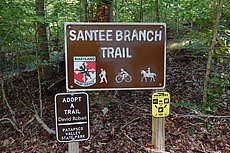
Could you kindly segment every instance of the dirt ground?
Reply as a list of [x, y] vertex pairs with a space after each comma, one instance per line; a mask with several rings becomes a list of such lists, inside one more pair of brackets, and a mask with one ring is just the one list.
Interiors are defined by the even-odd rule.
[[[179, 107], [172, 104], [181, 101], [188, 101], [193, 104], [199, 104], [202, 99], [202, 88], [205, 70], [205, 59], [201, 57], [193, 58], [191, 54], [187, 53], [182, 50], [177, 50], [168, 54], [167, 64], [166, 89], [171, 95], [171, 106], [170, 115], [165, 118], [165, 143], [167, 152], [177, 153], [179, 152], [196, 153], [225, 153], [230, 152], [230, 124], [229, 93], [224, 93], [221, 107], [207, 112], [210, 116], [200, 116], [200, 112], [192, 110], [190, 107]], [[148, 90], [136, 91], [117, 91], [87, 92], [90, 96], [90, 139], [87, 141], [80, 142], [80, 152], [87, 153], [135, 153], [150, 152], [152, 132], [151, 99], [152, 91]], [[15, 114], [12, 115], [4, 101], [1, 98], [0, 109], [1, 113], [0, 118], [2, 118], [0, 125], [1, 132], [0, 137], [0, 153], [28, 153], [32, 152], [41, 153], [64, 153], [68, 151], [68, 144], [57, 142], [55, 134], [50, 134], [38, 123], [34, 117], [35, 114], [34, 109], [39, 110], [40, 105], [40, 101], [37, 75], [37, 71], [31, 71], [5, 81], [5, 92], [6, 98], [12, 109]], [[42, 81], [42, 90], [43, 114], [42, 119], [51, 129], [55, 130], [54, 98], [55, 94], [65, 92], [65, 72], [63, 67], [59, 72], [54, 71], [49, 79]], [[8, 121], [13, 120], [14, 115], [17, 123], [16, 128]], [[107, 108], [107, 112], [102, 111]]]

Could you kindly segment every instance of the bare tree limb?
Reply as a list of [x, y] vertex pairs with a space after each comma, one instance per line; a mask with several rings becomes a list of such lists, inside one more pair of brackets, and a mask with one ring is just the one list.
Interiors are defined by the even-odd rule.
[[38, 122], [40, 124], [41, 124], [42, 127], [50, 134], [55, 134], [56, 132], [48, 127], [47, 124], [45, 124], [43, 120], [42, 120], [38, 114], [37, 112], [34, 116]]
[[136, 108], [140, 110], [142, 110], [146, 112], [150, 112], [152, 110], [145, 109], [134, 105], [128, 104], [130, 103], [125, 103], [125, 105], [128, 105], [132, 107]]
[[22, 131], [24, 130], [24, 126], [25, 127], [32, 122], [35, 118], [33, 116], [31, 119], [22, 126]]
[[15, 113], [12, 109], [6, 97], [5, 91], [4, 88], [4, 81], [2, 78], [1, 82], [1, 86], [3, 99], [3, 102], [5, 102], [10, 112], [14, 123], [15, 123], [16, 125], [17, 121], [15, 117]]
[[62, 78], [58, 80], [52, 84], [46, 89], [51, 90], [51, 88], [52, 88], [57, 84], [65, 80], [67, 78]]
[[162, 150], [155, 149], [147, 148], [146, 147], [141, 145], [133, 140], [130, 136], [126, 134], [125, 130], [122, 130], [122, 133], [132, 142], [136, 145], [148, 152], [164, 153], [170, 153]]
[[24, 79], [21, 77], [21, 79], [29, 92], [29, 95], [26, 94], [26, 97], [30, 100], [32, 101], [32, 105], [35, 113], [36, 112], [37, 112], [36, 106], [34, 100], [34, 99], [31, 93], [32, 93], [28, 85], [28, 83], [26, 83]]
[[[32, 110], [31, 111], [36, 113], [36, 111], [29, 107], [28, 108], [28, 104], [27, 106], [23, 101], [18, 98], [18, 100], [24, 107], [25, 108], [30, 109], [28, 110]], [[27, 98], [29, 97], [27, 96], [26, 94]]]
[[138, 118], [135, 118], [132, 120], [128, 122], [119, 129], [123, 130], [124, 127], [125, 129], [125, 127], [133, 122], [134, 122], [140, 119], [140, 117], [136, 117]]
[[177, 116], [187, 118], [199, 118], [203, 117], [210, 118], [220, 118], [229, 119], [230, 121], [230, 116], [222, 116], [208, 115], [203, 114], [197, 115], [191, 115], [187, 114], [189, 115], [184, 114], [186, 115], [180, 114], [176, 114]]
[[140, 119], [142, 117], [139, 117], [135, 118], [128, 122], [120, 128], [120, 129], [125, 136], [133, 143], [143, 149], [148, 152], [152, 152], [163, 153], [168, 153], [168, 152], [161, 150], [156, 149], [146, 148], [146, 147], [141, 145], [133, 140], [127, 133], [126, 135], [126, 131], [124, 129], [126, 126]]
[[[171, 115], [179, 117], [188, 118], [201, 118], [202, 117], [211, 118], [226, 119], [230, 119], [230, 116], [219, 116], [211, 115], [207, 115], [200, 113], [196, 115], [190, 114], [183, 114], [171, 113]], [[152, 116], [152, 114], [148, 113], [150, 114], [143, 113], [142, 115], [148, 116]]]
[[40, 70], [38, 67], [37, 71], [38, 75], [38, 81], [39, 91], [39, 95], [40, 109], [40, 115], [42, 119], [43, 113], [43, 107], [42, 94], [41, 80], [40, 71]]
[[22, 131], [23, 130], [21, 130], [17, 127], [16, 123], [9, 118], [1, 118], [0, 121], [1, 122], [5, 120], [9, 121], [13, 127], [14, 127], [16, 131], [20, 132], [22, 135], [23, 137], [24, 135]]

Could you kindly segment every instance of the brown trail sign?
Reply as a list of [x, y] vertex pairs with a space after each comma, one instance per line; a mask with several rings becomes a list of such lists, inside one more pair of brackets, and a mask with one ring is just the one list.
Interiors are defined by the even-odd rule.
[[141, 89], [161, 89], [165, 87], [166, 59], [166, 25], [163, 23], [75, 23], [67, 22], [65, 25], [65, 47], [66, 69], [66, 77], [67, 79], [66, 84], [67, 90], [72, 91], [106, 90], [118, 90]]

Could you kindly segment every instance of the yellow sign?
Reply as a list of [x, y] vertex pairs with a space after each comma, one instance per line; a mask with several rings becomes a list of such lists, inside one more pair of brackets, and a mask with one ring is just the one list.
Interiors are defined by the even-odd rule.
[[170, 107], [170, 94], [167, 92], [157, 92], [152, 95], [152, 115], [155, 117], [165, 117], [169, 115]]

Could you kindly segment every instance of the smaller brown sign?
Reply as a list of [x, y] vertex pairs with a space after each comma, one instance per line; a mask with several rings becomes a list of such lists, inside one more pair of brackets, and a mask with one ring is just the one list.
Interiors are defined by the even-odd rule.
[[56, 128], [56, 136], [58, 141], [60, 142], [64, 142], [81, 141], [88, 140], [90, 136], [89, 121], [89, 97], [87, 93], [62, 93], [56, 94], [55, 99], [55, 108]]

